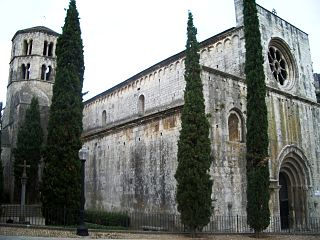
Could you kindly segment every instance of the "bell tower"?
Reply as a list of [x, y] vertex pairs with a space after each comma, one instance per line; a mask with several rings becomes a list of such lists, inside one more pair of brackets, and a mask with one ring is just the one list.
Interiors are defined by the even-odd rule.
[[6, 193], [10, 195], [10, 200], [13, 200], [14, 185], [13, 168], [13, 157], [12, 150], [16, 145], [18, 129], [24, 121], [25, 113], [31, 102], [33, 96], [37, 97], [39, 102], [41, 121], [44, 133], [46, 133], [49, 109], [51, 102], [52, 94], [52, 90], [55, 78], [56, 58], [55, 52], [57, 40], [59, 34], [52, 30], [43, 26], [39, 26], [22, 30], [16, 32], [12, 39], [12, 48], [10, 62], [9, 75], [6, 98], [6, 106], [3, 113], [2, 130], [2, 158], [4, 170], [4, 189]]
[[236, 21], [236, 25], [237, 27], [242, 26], [243, 26], [243, 0], [234, 0], [235, 11]]

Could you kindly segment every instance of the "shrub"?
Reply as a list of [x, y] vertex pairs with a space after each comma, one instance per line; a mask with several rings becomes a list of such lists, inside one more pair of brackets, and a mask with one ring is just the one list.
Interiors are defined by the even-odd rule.
[[128, 228], [130, 225], [130, 220], [129, 216], [125, 213], [113, 212], [103, 212], [95, 210], [87, 210], [85, 213], [85, 222], [90, 223], [107, 226], [119, 226]]

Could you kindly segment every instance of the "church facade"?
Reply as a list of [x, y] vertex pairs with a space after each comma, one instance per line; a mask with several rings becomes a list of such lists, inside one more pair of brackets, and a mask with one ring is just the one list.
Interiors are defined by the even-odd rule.
[[[172, 213], [177, 212], [175, 198], [176, 182], [174, 176], [177, 165], [177, 143], [181, 126], [180, 119], [185, 85], [184, 78], [184, 65], [185, 53], [181, 52], [156, 64], [114, 87], [85, 102], [83, 121], [84, 125], [83, 138], [90, 151], [90, 157], [86, 164], [86, 207], [98, 209]], [[298, 225], [303, 223], [307, 217], [320, 216], [320, 107], [316, 100], [311, 59], [307, 34], [257, 4], [261, 32], [267, 90], [266, 102], [268, 106], [270, 191], [271, 197], [269, 206], [273, 216], [294, 216]], [[243, 25], [242, 1], [235, 1], [237, 26], [201, 42], [200, 61], [202, 68], [201, 76], [203, 83], [206, 111], [209, 115], [212, 158], [211, 174], [213, 181], [212, 205], [214, 215], [246, 215], [246, 161], [245, 157], [246, 143], [246, 87], [244, 70], [245, 58], [245, 43]]]
[[[177, 213], [175, 198], [176, 182], [174, 176], [177, 165], [177, 143], [181, 126], [180, 117], [184, 102], [183, 97], [185, 85], [184, 78], [184, 68], [185, 52], [180, 52], [156, 64], [108, 90], [84, 102], [83, 121], [83, 142], [89, 149], [89, 158], [86, 163], [86, 208], [91, 209], [172, 213]], [[310, 217], [320, 217], [320, 106], [317, 102], [308, 37], [307, 34], [264, 8], [257, 5], [263, 51], [267, 91], [266, 101], [268, 112], [270, 191], [271, 195], [269, 205], [272, 216], [292, 216], [297, 224], [302, 224]], [[212, 164], [210, 171], [213, 180], [212, 197], [213, 214], [227, 216], [237, 215], [246, 216], [246, 86], [244, 70], [245, 60], [245, 44], [243, 24], [242, 0], [235, 0], [236, 19], [237, 25], [200, 43], [200, 60], [206, 111], [209, 117], [212, 155]], [[7, 103], [3, 124], [6, 141], [2, 155], [8, 180], [12, 173], [12, 158], [10, 152], [15, 143], [16, 125], [25, 92], [30, 93], [26, 86], [31, 86], [32, 92], [41, 98], [40, 104], [46, 107], [50, 105], [53, 81], [50, 77], [54, 76], [55, 56], [44, 56], [45, 41], [40, 33], [41, 50], [37, 62], [38, 70], [30, 73], [35, 74], [37, 81], [15, 80], [8, 83]], [[52, 43], [54, 48], [57, 35], [47, 31], [41, 33], [52, 40], [47, 40], [47, 47]], [[47, 66], [51, 66], [52, 75], [42, 80], [42, 65], [48, 73]], [[27, 55], [12, 57], [10, 68], [18, 59], [30, 59]], [[16, 68], [23, 65], [19, 61]], [[11, 183], [7, 180], [7, 189]], [[10, 73], [10, 79], [14, 79]]]

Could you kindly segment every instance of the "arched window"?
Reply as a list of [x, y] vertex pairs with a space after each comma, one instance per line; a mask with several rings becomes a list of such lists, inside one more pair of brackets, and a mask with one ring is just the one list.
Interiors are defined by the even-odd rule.
[[244, 141], [243, 140], [243, 124], [241, 116], [238, 113], [238, 112], [232, 110], [229, 115], [228, 120], [228, 125], [229, 141], [240, 142]]
[[45, 78], [46, 80], [50, 80], [51, 73], [52, 71], [52, 67], [50, 66], [49, 65], [46, 69], [46, 77]]
[[27, 64], [26, 75], [26, 79], [29, 80], [30, 78], [30, 63]]
[[46, 56], [47, 54], [47, 50], [48, 42], [46, 41], [44, 41], [43, 54], [43, 56]]
[[139, 97], [138, 104], [138, 115], [143, 116], [145, 112], [145, 99], [144, 95], [140, 95]]
[[106, 111], [105, 109], [102, 113], [102, 126], [105, 126], [106, 124]]
[[29, 55], [33, 54], [32, 53], [32, 48], [33, 40], [30, 40], [29, 43]]
[[43, 64], [41, 68], [41, 80], [45, 80], [46, 69], [46, 65]]
[[26, 55], [28, 54], [28, 44], [27, 40], [24, 40], [23, 45], [23, 54]]
[[48, 56], [52, 57], [53, 55], [53, 42], [50, 42], [48, 49]]
[[26, 79], [26, 68], [25, 64], [22, 64], [21, 67], [21, 79], [24, 80]]

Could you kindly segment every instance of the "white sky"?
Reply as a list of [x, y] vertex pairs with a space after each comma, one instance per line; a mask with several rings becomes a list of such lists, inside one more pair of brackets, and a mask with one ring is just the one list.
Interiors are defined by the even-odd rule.
[[[230, 28], [235, 26], [234, 0], [115, 0], [111, 1], [105, 0], [77, 0], [77, 7], [79, 12], [84, 46], [85, 64], [85, 76], [83, 92], [89, 91], [84, 100], [94, 96], [106, 90], [164, 59], [184, 50], [186, 39], [187, 11], [191, 10], [194, 17], [194, 23], [198, 30], [197, 38], [199, 42]], [[11, 40], [16, 31], [27, 28], [43, 25], [61, 33], [66, 13], [64, 9], [68, 8], [69, 0], [2, 0], [0, 10], [0, 101], [5, 102], [8, 77], [11, 46]], [[309, 34], [310, 46], [314, 72], [320, 73], [320, 0], [255, 0], [258, 4], [269, 10], [276, 9], [277, 15]]]

